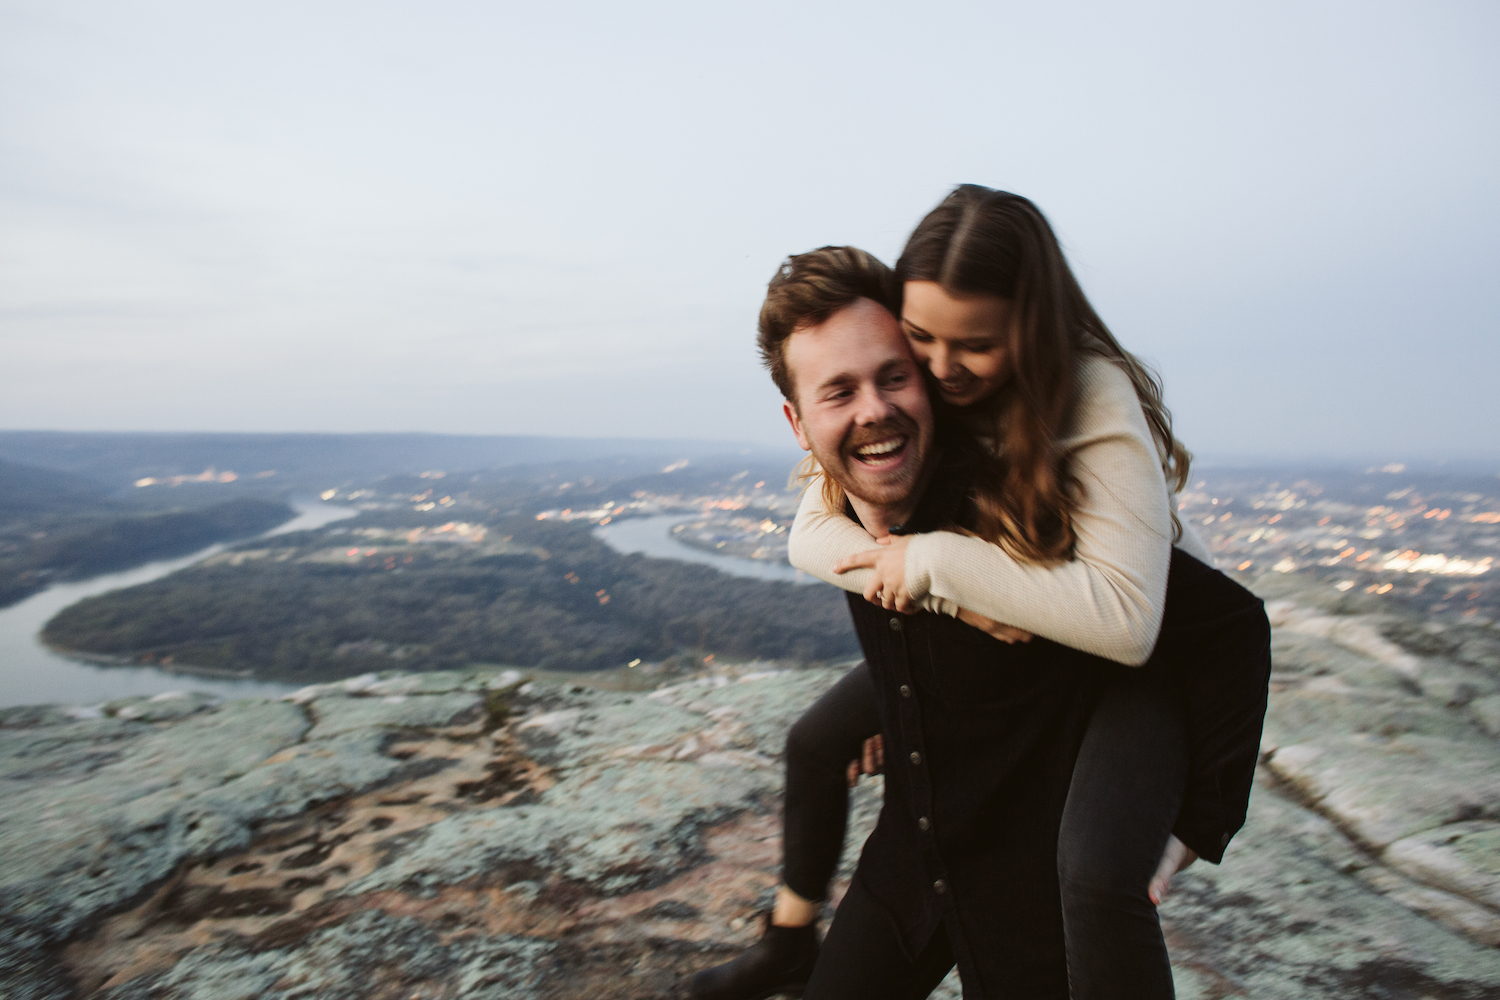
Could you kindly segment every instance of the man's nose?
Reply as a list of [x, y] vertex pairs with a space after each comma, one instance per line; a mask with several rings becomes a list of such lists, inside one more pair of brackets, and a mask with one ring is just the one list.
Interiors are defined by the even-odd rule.
[[868, 425], [878, 423], [888, 418], [894, 409], [876, 386], [871, 385], [861, 389], [855, 414], [856, 422], [861, 425]]

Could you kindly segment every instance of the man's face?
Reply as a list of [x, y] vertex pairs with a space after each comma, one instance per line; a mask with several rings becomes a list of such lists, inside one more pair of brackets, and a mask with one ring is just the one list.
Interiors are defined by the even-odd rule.
[[783, 406], [801, 448], [810, 451], [822, 469], [850, 495], [873, 505], [890, 506], [906, 503], [919, 483], [932, 449], [933, 421], [929, 400], [897, 319], [880, 304], [862, 297], [819, 324], [798, 329], [786, 340], [785, 357], [797, 401]]

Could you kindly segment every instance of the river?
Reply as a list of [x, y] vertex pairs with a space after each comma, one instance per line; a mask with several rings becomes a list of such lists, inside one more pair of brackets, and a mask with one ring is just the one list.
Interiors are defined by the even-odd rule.
[[[46, 703], [94, 705], [123, 697], [192, 690], [228, 697], [278, 697], [294, 688], [283, 684], [203, 678], [146, 666], [100, 666], [70, 658], [43, 645], [37, 637], [44, 624], [65, 607], [91, 596], [155, 580], [225, 549], [220, 543], [190, 555], [71, 583], [58, 584], [0, 612], [0, 707]], [[594, 534], [619, 552], [705, 564], [732, 575], [802, 584], [818, 583], [815, 577], [785, 565], [713, 553], [682, 544], [672, 536], [670, 528], [697, 515], [673, 514], [621, 520], [596, 529]], [[297, 503], [298, 517], [261, 537], [314, 528], [358, 513], [353, 509], [315, 502]]]
[[672, 514], [620, 520], [594, 530], [595, 535], [616, 550], [626, 554], [639, 553], [655, 558], [694, 562], [710, 566], [732, 575], [768, 580], [808, 584], [820, 582], [815, 577], [789, 566], [710, 552], [683, 544], [672, 536], [671, 527], [686, 521], [697, 520], [698, 514]]
[[[208, 679], [142, 666], [100, 666], [73, 660], [44, 646], [37, 637], [42, 627], [58, 612], [83, 598], [155, 580], [225, 549], [221, 543], [184, 557], [146, 564], [134, 569], [56, 585], [0, 611], [0, 707], [49, 703], [93, 705], [119, 698], [190, 690], [230, 697], [277, 697], [293, 689], [288, 685], [261, 682]], [[298, 516], [261, 537], [267, 537], [314, 528], [357, 514], [355, 509], [314, 502], [295, 502]]]

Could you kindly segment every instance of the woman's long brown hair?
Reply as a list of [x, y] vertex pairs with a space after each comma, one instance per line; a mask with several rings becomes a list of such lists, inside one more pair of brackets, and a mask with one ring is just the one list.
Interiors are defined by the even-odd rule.
[[[1083, 492], [1061, 442], [1069, 434], [1079, 401], [1078, 366], [1087, 354], [1111, 358], [1129, 374], [1152, 432], [1169, 487], [1175, 492], [1187, 483], [1191, 455], [1173, 436], [1171, 415], [1163, 403], [1160, 376], [1121, 346], [1091, 306], [1072, 273], [1050, 225], [1034, 204], [1024, 197], [975, 185], [960, 185], [920, 222], [908, 241], [895, 269], [901, 281], [934, 281], [951, 293], [996, 295], [1013, 302], [1016, 320], [1003, 335], [1007, 376], [1003, 386], [968, 410], [994, 442], [994, 454], [976, 462], [977, 535], [997, 542], [1020, 561], [1049, 564], [1070, 558], [1077, 539], [1072, 517]], [[1182, 529], [1172, 511], [1178, 537]]]

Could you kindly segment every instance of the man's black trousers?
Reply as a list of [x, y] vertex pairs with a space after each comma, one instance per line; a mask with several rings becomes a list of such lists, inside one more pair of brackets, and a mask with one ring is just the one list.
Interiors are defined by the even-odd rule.
[[[1179, 811], [1189, 763], [1184, 707], [1162, 676], [1122, 667], [1111, 680], [1089, 724], [1071, 782], [1058, 845], [1058, 871], [1066, 932], [1070, 989], [1074, 1000], [1113, 998], [1170, 998], [1173, 994], [1170, 968], [1157, 914], [1146, 893]], [[880, 731], [877, 694], [863, 662], [838, 681], [795, 723], [788, 738], [784, 831], [784, 879], [788, 887], [809, 901], [825, 898], [842, 849], [848, 812], [847, 765], [859, 756], [864, 740]], [[906, 956], [878, 904], [855, 885], [840, 906], [805, 1000], [925, 997], [954, 963], [941, 929], [919, 956]]]

